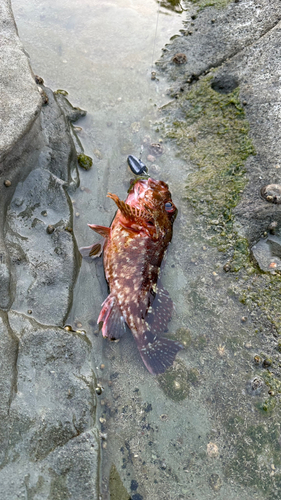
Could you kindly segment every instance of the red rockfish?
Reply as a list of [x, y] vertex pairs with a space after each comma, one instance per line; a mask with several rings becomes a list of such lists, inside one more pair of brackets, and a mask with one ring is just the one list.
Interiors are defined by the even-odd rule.
[[103, 336], [113, 340], [119, 339], [124, 333], [127, 325], [131, 330], [144, 363], [150, 373], [156, 375], [163, 373], [166, 369], [172, 365], [177, 352], [183, 348], [181, 344], [173, 340], [158, 337], [167, 329], [167, 324], [171, 317], [173, 305], [167, 291], [157, 285], [161, 263], [165, 252], [172, 238], [172, 226], [177, 213], [177, 209], [172, 201], [167, 183], [150, 178], [143, 180], [138, 180], [132, 184], [125, 202], [120, 200], [117, 195], [107, 194], [116, 203], [118, 210], [110, 228], [91, 224], [88, 226], [105, 238], [103, 248], [98, 244], [81, 249], [81, 255], [86, 256], [100, 255], [103, 250], [105, 276], [109, 285], [110, 293], [104, 302], [98, 318], [98, 323], [103, 322], [102, 329]]

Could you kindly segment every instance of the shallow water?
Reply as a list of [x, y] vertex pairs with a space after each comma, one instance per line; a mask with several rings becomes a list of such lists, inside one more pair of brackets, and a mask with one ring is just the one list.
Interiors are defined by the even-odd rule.
[[[164, 141], [164, 154], [151, 165], [147, 160], [148, 150], [144, 148], [143, 159], [147, 164], [151, 175], [168, 182], [179, 213], [174, 226], [174, 237], [160, 278], [173, 299], [175, 308], [169, 331], [181, 337], [186, 347], [177, 357], [174, 370], [169, 377], [157, 379], [151, 376], [143, 366], [132, 337], [128, 334], [118, 343], [107, 343], [98, 333], [95, 323], [107, 291], [101, 259], [90, 263], [84, 261], [75, 287], [73, 305], [68, 321], [75, 327], [85, 329], [93, 345], [93, 369], [104, 390], [99, 398], [98, 425], [107, 438], [103, 443], [101, 483], [102, 499], [126, 499], [119, 483], [118, 474], [133, 500], [220, 499], [237, 499], [260, 498], [254, 483], [240, 482], [237, 473], [234, 435], [243, 432], [236, 417], [246, 411], [253, 415], [253, 404], [247, 394], [247, 384], [251, 376], [250, 360], [255, 351], [250, 346], [245, 354], [244, 341], [254, 339], [254, 326], [250, 324], [246, 330], [239, 319], [246, 313], [238, 300], [230, 294], [225, 295], [225, 279], [232, 287], [232, 277], [224, 275], [218, 251], [201, 241], [198, 223], [186, 205], [184, 184], [191, 166], [177, 157], [174, 144]], [[86, 223], [109, 225], [115, 212], [114, 203], [105, 196], [109, 190], [125, 199], [131, 175], [126, 165], [127, 154], [138, 155], [148, 136], [153, 143], [162, 139], [153, 124], [159, 118], [158, 109], [169, 100], [166, 90], [168, 85], [162, 76], [156, 82], [150, 79], [152, 60], [160, 57], [162, 47], [181, 29], [182, 17], [177, 11], [161, 6], [158, 18], [155, 0], [77, 1], [31, 1], [13, 0], [13, 7], [21, 38], [30, 57], [34, 73], [39, 74], [52, 89], [67, 89], [71, 103], [87, 110], [88, 115], [77, 124], [83, 128], [79, 135], [87, 154], [93, 157], [94, 167], [88, 172], [80, 171], [81, 186], [73, 194], [75, 221], [74, 228], [78, 246], [91, 244], [95, 238]], [[158, 21], [155, 48], [154, 42], [157, 17]], [[269, 457], [264, 457], [264, 463], [269, 466]], [[165, 3], [169, 8], [176, 2]]]

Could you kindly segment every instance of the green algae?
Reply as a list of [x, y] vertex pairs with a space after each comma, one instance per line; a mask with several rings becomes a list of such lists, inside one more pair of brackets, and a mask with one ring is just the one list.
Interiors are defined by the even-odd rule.
[[184, 347], [185, 348], [189, 347], [191, 345], [192, 341], [190, 330], [187, 328], [182, 327], [176, 330], [175, 337]]
[[183, 400], [188, 396], [190, 388], [188, 379], [192, 378], [192, 383], [194, 383], [195, 377], [197, 382], [197, 374], [190, 374], [190, 370], [188, 370], [184, 363], [180, 360], [176, 360], [173, 365], [162, 375], [158, 376], [158, 382], [160, 387], [168, 398], [176, 402], [179, 402]]
[[186, 200], [192, 205], [194, 210], [206, 227], [206, 237], [209, 243], [216, 245], [220, 251], [226, 252], [232, 250], [230, 270], [237, 271], [249, 261], [249, 250], [247, 240], [238, 235], [234, 228], [234, 219], [233, 210], [239, 202], [247, 181], [245, 167], [245, 162], [248, 156], [255, 153], [252, 143], [249, 137], [249, 125], [246, 119], [244, 110], [239, 99], [239, 88], [235, 88], [232, 92], [225, 94], [218, 93], [212, 87], [213, 75], [208, 75], [200, 80], [188, 91], [179, 96], [175, 106], [177, 107], [176, 118], [172, 121], [169, 117], [164, 126], [164, 132], [167, 138], [174, 139], [179, 147], [181, 156], [193, 164], [193, 170], [188, 177]]
[[113, 464], [111, 467], [110, 473], [109, 484], [110, 496], [110, 500], [129, 500], [130, 496], [123, 484], [115, 465]]
[[76, 156], [78, 157], [77, 158], [79, 166], [83, 168], [84, 170], [88, 170], [91, 168], [93, 163], [92, 158], [84, 154], [80, 154]]
[[190, 0], [190, 1], [198, 6], [200, 10], [201, 10], [207, 7], [214, 7], [218, 9], [221, 9], [227, 6], [233, 0]]
[[60, 94], [66, 97], [67, 95], [68, 97], [68, 92], [66, 90], [60, 89], [56, 89], [58, 90], [54, 91], [54, 94]]
[[281, 381], [276, 378], [272, 372], [268, 371], [267, 371], [263, 373], [263, 378], [265, 383], [270, 389], [272, 391], [276, 394], [281, 394]]

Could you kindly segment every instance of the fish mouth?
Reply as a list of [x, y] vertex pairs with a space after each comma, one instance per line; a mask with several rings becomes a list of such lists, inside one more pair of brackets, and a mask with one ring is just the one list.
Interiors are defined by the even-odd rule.
[[138, 181], [134, 186], [134, 197], [135, 201], [137, 201], [141, 198], [145, 197], [144, 196], [145, 191], [149, 188], [149, 186], [148, 182], [150, 179], [146, 180], [138, 180]]

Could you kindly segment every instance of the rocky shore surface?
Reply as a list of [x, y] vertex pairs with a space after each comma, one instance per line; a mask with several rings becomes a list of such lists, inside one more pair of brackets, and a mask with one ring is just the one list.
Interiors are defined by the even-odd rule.
[[[74, 287], [81, 264], [73, 231], [73, 208], [70, 196], [79, 184], [76, 155], [83, 151], [71, 123], [85, 113], [72, 107], [61, 92], [53, 93], [33, 73], [17, 32], [9, 0], [3, 0], [0, 7], [0, 38], [2, 59], [0, 82], [0, 186], [0, 390], [0, 470], [1, 500], [25, 498], [32, 500], [99, 499], [101, 481], [105, 497], [114, 500], [247, 499], [279, 499], [281, 487], [281, 439], [280, 416], [281, 373], [281, 203], [280, 98], [281, 58], [281, 10], [279, 0], [195, 0], [188, 2], [184, 30], [164, 48], [155, 78], [168, 77], [170, 102], [161, 109], [156, 130], [181, 159], [181, 168], [171, 174], [174, 189], [181, 201], [179, 220], [164, 276], [176, 298], [177, 318], [171, 322], [176, 336], [186, 347], [173, 368], [157, 379], [150, 378], [138, 359], [131, 337], [105, 350], [105, 367], [110, 366], [110, 375], [104, 370], [105, 397], [100, 408], [100, 430], [109, 440], [103, 451], [110, 474], [100, 477], [100, 433], [96, 424], [96, 386], [94, 352], [101, 348], [101, 339], [65, 325], [71, 307]], [[85, 290], [91, 290], [93, 277], [86, 270], [83, 277]], [[83, 296], [77, 305], [83, 310]]]

